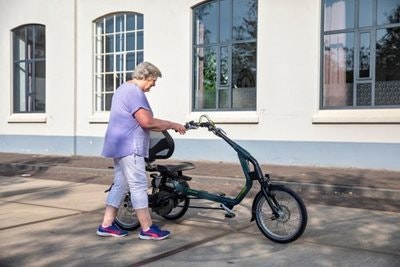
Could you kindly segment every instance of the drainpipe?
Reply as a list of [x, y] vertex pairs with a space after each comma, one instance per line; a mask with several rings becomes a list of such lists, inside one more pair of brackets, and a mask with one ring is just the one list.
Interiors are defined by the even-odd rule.
[[77, 65], [78, 55], [77, 43], [78, 37], [77, 39], [78, 31], [78, 23], [77, 18], [78, 14], [78, 0], [74, 0], [74, 53], [74, 82], [73, 95], [74, 93], [73, 102], [73, 155], [77, 155], [77, 141], [78, 143], [77, 136], [77, 106], [78, 108], [77, 99], [77, 76], [78, 72], [77, 68], [78, 64]]

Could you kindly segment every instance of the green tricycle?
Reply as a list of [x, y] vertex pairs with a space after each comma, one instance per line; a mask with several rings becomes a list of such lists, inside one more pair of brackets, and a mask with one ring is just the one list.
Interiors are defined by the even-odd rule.
[[[264, 175], [258, 162], [249, 152], [228, 137], [226, 133], [220, 128], [216, 127], [215, 123], [206, 115], [202, 115], [198, 122], [191, 121], [184, 124], [187, 130], [205, 128], [226, 142], [230, 147], [236, 151], [245, 177], [244, 185], [236, 197], [229, 197], [222, 193], [211, 193], [207, 191], [190, 188], [189, 182], [192, 178], [182, 173], [196, 167], [191, 163], [185, 162], [177, 164], [165, 165], [155, 164], [155, 160], [169, 158], [173, 153], [175, 147], [174, 140], [167, 131], [160, 132], [161, 136], [151, 139], [151, 143], [146, 169], [150, 174], [151, 184], [149, 196], [149, 206], [153, 212], [168, 220], [176, 220], [184, 216], [189, 208], [201, 208], [197, 206], [190, 206], [191, 199], [201, 199], [219, 203], [219, 208], [225, 212], [225, 216], [231, 218], [235, 217], [234, 207], [239, 204], [249, 192], [253, 185], [253, 181], [258, 181], [261, 189], [255, 196], [252, 206], [251, 214], [251, 221], [255, 221], [261, 233], [274, 242], [283, 243], [289, 243], [299, 238], [305, 230], [308, 218], [307, 211], [304, 203], [298, 194], [289, 187], [271, 182], [270, 174]], [[122, 228], [126, 230], [136, 230], [140, 225], [131, 203], [129, 191], [120, 207], [115, 221]], [[204, 209], [214, 209], [216, 208], [203, 206]]]

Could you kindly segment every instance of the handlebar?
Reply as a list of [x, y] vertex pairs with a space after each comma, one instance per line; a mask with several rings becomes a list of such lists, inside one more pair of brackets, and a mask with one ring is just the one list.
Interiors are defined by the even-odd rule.
[[[226, 133], [220, 128], [216, 127], [214, 123], [209, 116], [205, 115], [201, 115], [199, 119], [199, 122], [190, 121], [185, 124], [185, 127], [187, 130], [196, 129], [203, 127], [208, 129], [208, 131], [212, 131], [213, 133], [227, 142], [234, 150], [238, 152], [239, 158], [242, 159], [249, 161], [254, 167], [254, 169], [259, 177], [263, 177], [263, 175], [260, 167], [256, 159], [248, 152], [228, 137]], [[204, 119], [207, 121], [202, 121]]]
[[[194, 129], [198, 129], [200, 127], [208, 128], [208, 130], [214, 132], [215, 134], [217, 130], [219, 130], [220, 129], [216, 127], [214, 123], [209, 116], [205, 115], [201, 115], [199, 119], [199, 122], [190, 121], [185, 124], [185, 128], [188, 130]], [[202, 119], [204, 119], [207, 121], [203, 122], [202, 123]]]
[[198, 122], [190, 121], [185, 124], [185, 128], [188, 130], [197, 129], [200, 127], [210, 128], [209, 129], [209, 130], [216, 127], [215, 126], [213, 123], [207, 122]]

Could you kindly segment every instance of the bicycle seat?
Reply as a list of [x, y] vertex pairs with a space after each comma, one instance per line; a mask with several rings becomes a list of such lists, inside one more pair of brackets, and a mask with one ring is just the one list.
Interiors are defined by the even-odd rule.
[[166, 131], [159, 132], [151, 132], [150, 140], [149, 157], [144, 160], [148, 163], [152, 163], [157, 159], [167, 159], [173, 154], [175, 146], [174, 145], [174, 141], [170, 134]]
[[172, 172], [172, 173], [176, 172], [180, 172], [193, 169], [196, 167], [191, 163], [189, 162], [182, 162], [182, 163], [163, 165], [157, 165], [157, 167], [158, 171], [163, 172]]

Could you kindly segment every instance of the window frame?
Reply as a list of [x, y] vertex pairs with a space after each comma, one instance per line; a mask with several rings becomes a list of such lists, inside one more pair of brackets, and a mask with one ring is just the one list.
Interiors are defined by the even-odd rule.
[[[229, 25], [231, 30], [229, 34], [229, 41], [224, 40], [224, 41], [219, 40], [221, 36], [220, 32], [221, 26], [221, 16], [220, 9], [222, 0], [211, 0], [209, 1], [204, 1], [192, 7], [192, 28], [191, 45], [192, 67], [191, 112], [200, 112], [204, 111], [211, 112], [234, 112], [238, 111], [245, 112], [252, 112], [257, 110], [257, 48], [258, 9], [258, 0], [255, 0], [257, 6], [256, 15], [257, 26], [256, 31], [256, 37], [243, 40], [233, 38], [233, 34], [232, 29], [234, 25], [234, 3], [233, 5], [234, 0], [230, 0], [230, 8], [228, 16], [230, 21]], [[235, 108], [233, 102], [233, 68], [233, 55], [235, 46], [239, 46], [242, 44], [249, 44], [254, 46], [254, 63], [255, 67], [254, 78], [254, 87], [240, 87], [244, 89], [254, 89], [254, 103], [252, 103], [253, 107], [245, 108]], [[210, 48], [214, 49], [216, 53], [215, 89], [215, 107], [210, 108], [198, 107], [196, 96], [198, 78], [195, 78], [199, 75], [196, 60], [196, 54], [198, 49], [208, 49]], [[207, 5], [216, 4], [217, 4], [217, 13], [215, 18], [216, 22], [217, 36], [218, 41], [210, 43], [204, 43], [200, 44], [196, 43], [197, 34], [198, 34], [196, 27], [196, 10]], [[227, 67], [228, 80], [227, 85], [222, 85], [221, 80], [221, 74], [222, 64], [221, 59], [222, 49], [226, 49], [228, 54]], [[228, 91], [228, 107], [221, 107], [220, 98], [219, 93], [223, 90]]]
[[[116, 89], [123, 83], [130, 79], [135, 66], [144, 60], [144, 15], [137, 12], [124, 12], [126, 11], [107, 14], [98, 18], [93, 21], [93, 91], [92, 98], [93, 116], [92, 121], [98, 121], [96, 114], [109, 113], [111, 105], [111, 99]], [[128, 29], [128, 16], [133, 16], [134, 21], [134, 25], [132, 29]], [[123, 17], [123, 25], [122, 30], [117, 30], [117, 25], [118, 19]], [[127, 68], [129, 56], [133, 56], [134, 60], [131, 70]], [[123, 49], [117, 49], [116, 43], [118, 38], [121, 38], [123, 45]], [[107, 23], [109, 19], [113, 20], [111, 31], [107, 31]], [[112, 88], [108, 90], [107, 83], [107, 77], [111, 77]], [[111, 39], [112, 40], [111, 51], [107, 51], [109, 43], [106, 42]], [[112, 64], [107, 66], [107, 58], [112, 58]], [[128, 43], [128, 34], [133, 39], [133, 43]], [[118, 69], [117, 62], [117, 58], [120, 58], [120, 65], [122, 68]], [[129, 50], [128, 47], [134, 47]], [[101, 44], [99, 48], [99, 41]], [[99, 86], [99, 80], [101, 84]]]
[[[400, 28], [400, 22], [398, 23], [384, 24], [380, 25], [377, 23], [378, 11], [378, 0], [372, 0], [372, 26], [359, 26], [360, 0], [354, 0], [354, 15], [353, 13], [354, 26], [350, 28], [344, 27], [343, 29], [325, 30], [325, 8], [326, 0], [321, 0], [321, 17], [320, 66], [320, 85], [319, 110], [353, 110], [376, 109], [380, 110], [387, 109], [396, 109], [400, 108], [400, 104], [380, 105], [375, 105], [376, 79], [376, 64], [377, 60], [376, 56], [377, 36], [378, 30], [393, 28]], [[353, 55], [353, 75], [352, 98], [352, 105], [330, 106], [324, 105], [325, 98], [324, 91], [324, 87], [325, 79], [324, 75], [325, 71], [325, 60], [324, 56], [325, 50], [325, 45], [324, 41], [326, 36], [337, 34], [345, 34], [348, 33], [353, 33], [354, 38]], [[370, 62], [369, 77], [360, 77], [359, 73], [360, 69], [360, 36], [366, 33], [370, 33]], [[368, 82], [371, 86], [371, 96], [369, 105], [357, 105], [357, 85], [368, 84]]]
[[[25, 24], [17, 27], [11, 30], [12, 46], [12, 107], [11, 109], [12, 117], [25, 118], [29, 114], [38, 114], [33, 116], [36, 117], [40, 116], [39, 122], [45, 121], [40, 114], [46, 114], [46, 26], [42, 24], [33, 23], [31, 24]], [[21, 63], [25, 65], [25, 69], [23, 85], [22, 86], [19, 81], [17, 84], [17, 76], [16, 67]], [[17, 52], [16, 36], [18, 31], [23, 31], [24, 33], [23, 51], [21, 51], [21, 47]], [[37, 83], [38, 73], [37, 71], [39, 63], [44, 63], [41, 70], [44, 75], [42, 85], [44, 87], [40, 87]], [[36, 39], [38, 32], [43, 32], [43, 46], [41, 50], [36, 47], [37, 43], [37, 39]], [[23, 86], [24, 88], [24, 101], [25, 107], [21, 110], [21, 97], [20, 93]], [[43, 109], [38, 109], [36, 102], [40, 99], [38, 94], [41, 94], [43, 103], [38, 103], [43, 105]], [[28, 31], [31, 31], [32, 45], [31, 43], [32, 48], [30, 50], [29, 46]], [[21, 60], [21, 56], [17, 59], [16, 57], [18, 52], [23, 52], [24, 54]], [[37, 57], [37, 52], [41, 51], [43, 52], [43, 56]], [[11, 117], [9, 121], [13, 121]], [[29, 69], [32, 71], [27, 71]]]

